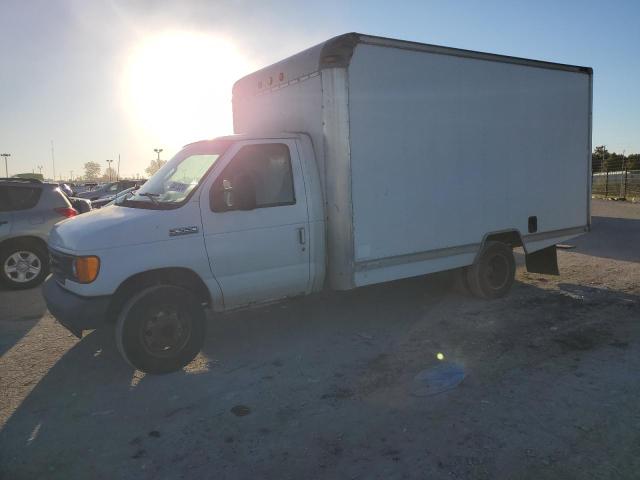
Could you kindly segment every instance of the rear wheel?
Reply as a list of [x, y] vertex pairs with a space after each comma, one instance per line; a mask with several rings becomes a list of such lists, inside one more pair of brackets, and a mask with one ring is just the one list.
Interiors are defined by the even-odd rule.
[[515, 261], [511, 247], [503, 242], [491, 241], [486, 243], [479, 255], [477, 260], [474, 264], [467, 268], [467, 282], [472, 293], [479, 298], [490, 299], [500, 298], [506, 295], [512, 287], [515, 276]]
[[118, 318], [116, 329], [116, 342], [120, 352], [127, 362], [136, 368], [147, 373], [159, 374], [177, 371], [192, 361], [199, 352], [203, 344], [205, 335], [205, 311], [197, 297], [184, 288], [167, 285], [158, 285], [146, 289], [133, 296], [124, 306]]
[[40, 284], [49, 272], [48, 257], [48, 251], [36, 243], [31, 241], [25, 241], [23, 242], [13, 242], [2, 248], [0, 252], [0, 280], [8, 287], [14, 289], [26, 289], [34, 287]]

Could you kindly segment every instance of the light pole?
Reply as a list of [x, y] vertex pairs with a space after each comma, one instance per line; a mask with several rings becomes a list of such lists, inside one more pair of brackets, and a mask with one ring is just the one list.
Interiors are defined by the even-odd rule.
[[5, 163], [5, 174], [7, 178], [9, 177], [8, 172], [8, 165], [7, 161], [11, 154], [7, 153], [2, 153], [0, 156], [4, 157]]
[[70, 181], [73, 182], [73, 170], [71, 170], [70, 173]]
[[55, 166], [54, 147], [54, 143], [52, 139], [51, 141], [51, 156], [53, 172], [53, 180], [55, 183], [55, 176], [56, 178], [55, 171]]
[[154, 152], [158, 153], [157, 154], [157, 160], [159, 163], [160, 159], [160, 153], [164, 150], [160, 148], [161, 149], [154, 149]]
[[111, 163], [114, 161], [112, 160], [106, 160], [106, 161], [108, 164], [109, 178], [109, 182], [113, 181], [112, 180], [111, 169]]

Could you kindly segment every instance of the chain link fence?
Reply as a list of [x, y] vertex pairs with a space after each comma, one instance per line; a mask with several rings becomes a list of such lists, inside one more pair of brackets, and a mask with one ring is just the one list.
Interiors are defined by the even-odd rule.
[[640, 169], [637, 168], [634, 162], [630, 162], [624, 158], [616, 159], [608, 158], [604, 161], [601, 159], [592, 159], [592, 194], [596, 196], [600, 196], [608, 198], [631, 199], [640, 199]]

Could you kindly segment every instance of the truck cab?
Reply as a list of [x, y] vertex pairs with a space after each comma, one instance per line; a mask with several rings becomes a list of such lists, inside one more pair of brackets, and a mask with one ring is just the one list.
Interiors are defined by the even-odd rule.
[[110, 321], [116, 323], [117, 342], [123, 356], [135, 367], [151, 372], [172, 371], [190, 361], [200, 349], [203, 335], [195, 332], [204, 329], [204, 306], [219, 312], [310, 293], [322, 287], [324, 274], [324, 220], [322, 195], [311, 140], [305, 134], [276, 134], [265, 138], [237, 135], [188, 144], [141, 188], [109, 207], [89, 213], [78, 221], [62, 222], [52, 230], [49, 243], [53, 275], [45, 282], [44, 293], [50, 310], [60, 322], [77, 335]]

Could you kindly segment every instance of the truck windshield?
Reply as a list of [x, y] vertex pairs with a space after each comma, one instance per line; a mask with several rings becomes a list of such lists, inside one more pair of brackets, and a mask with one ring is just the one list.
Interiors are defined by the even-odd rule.
[[217, 160], [229, 146], [230, 141], [219, 141], [201, 142], [188, 146], [177, 154], [151, 177], [142, 187], [123, 198], [117, 205], [128, 207], [157, 209], [176, 208], [185, 203]]

